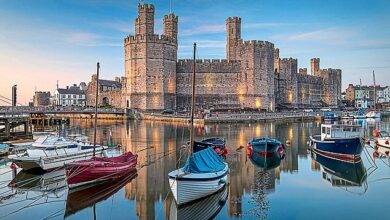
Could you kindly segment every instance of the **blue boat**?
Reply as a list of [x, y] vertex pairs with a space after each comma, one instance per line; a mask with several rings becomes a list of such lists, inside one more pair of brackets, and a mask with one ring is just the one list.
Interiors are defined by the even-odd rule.
[[263, 158], [273, 158], [274, 156], [281, 157], [282, 157], [282, 153], [284, 153], [285, 148], [283, 144], [278, 140], [269, 138], [254, 138], [247, 144], [248, 150], [248, 155], [252, 155], [253, 159], [259, 156]]
[[217, 137], [213, 137], [205, 139], [204, 139], [199, 142], [195, 141], [194, 142], [194, 147], [193, 152], [197, 152], [205, 149], [208, 147], [210, 147], [215, 150], [216, 150], [217, 147], [220, 150], [221, 154], [223, 153], [226, 147], [225, 144], [225, 139]]
[[335, 113], [331, 112], [328, 112], [324, 114], [324, 120], [329, 120], [333, 121], [338, 119], [338, 117]]
[[361, 141], [362, 133], [362, 129], [360, 126], [352, 125], [343, 125], [321, 124], [321, 135], [310, 136], [311, 143], [310, 144], [313, 150], [327, 156], [344, 160], [353, 161], [360, 160], [360, 155], [363, 149], [363, 145]]

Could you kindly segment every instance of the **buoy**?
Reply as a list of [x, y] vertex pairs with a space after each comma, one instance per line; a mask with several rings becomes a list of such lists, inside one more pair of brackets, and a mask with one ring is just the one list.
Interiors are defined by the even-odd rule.
[[216, 154], [220, 155], [221, 152], [219, 148], [216, 148], [215, 151]]
[[12, 163], [10, 166], [10, 168], [14, 170], [18, 168], [17, 167], [15, 163]]
[[385, 142], [386, 145], [389, 145], [389, 141], [387, 139]]
[[228, 151], [226, 147], [224, 148], [223, 149], [223, 154], [225, 157], [228, 153]]
[[373, 136], [375, 137], [379, 137], [380, 133], [379, 130], [375, 129], [374, 131], [373, 129]]
[[374, 152], [373, 155], [374, 158], [378, 158], [379, 157], [379, 153], [378, 152]]

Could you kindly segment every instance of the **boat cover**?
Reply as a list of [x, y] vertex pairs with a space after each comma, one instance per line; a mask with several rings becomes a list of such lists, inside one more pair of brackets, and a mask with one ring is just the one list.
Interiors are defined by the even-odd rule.
[[193, 154], [193, 155], [187, 159], [186, 163], [183, 169], [185, 172], [198, 173], [204, 173], [217, 172], [222, 170], [226, 167], [220, 156], [216, 154], [212, 148], [209, 147], [205, 149], [194, 153]]

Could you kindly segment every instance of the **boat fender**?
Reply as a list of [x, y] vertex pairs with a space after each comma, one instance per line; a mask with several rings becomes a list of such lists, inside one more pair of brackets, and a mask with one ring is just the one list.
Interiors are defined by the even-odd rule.
[[386, 140], [385, 143], [387, 145], [389, 145], [389, 140]]
[[388, 157], [389, 155], [389, 151], [386, 151], [385, 153]]
[[375, 140], [374, 143], [377, 144], [379, 143], [378, 140]]
[[11, 169], [13, 170], [17, 169], [15, 162], [14, 164], [13, 162], [10, 166]]
[[95, 164], [94, 163], [90, 163], [89, 166], [91, 167], [95, 167]]
[[227, 147], [224, 147], [223, 150], [223, 154], [225, 157], [228, 153]]
[[291, 141], [289, 140], [287, 140], [286, 143], [287, 146], [291, 145]]
[[219, 154], [220, 156], [221, 152], [219, 148], [215, 148], [215, 152], [218, 156]]
[[379, 153], [378, 152], [374, 152], [373, 155], [374, 158], [378, 158], [379, 157]]
[[379, 130], [375, 129], [373, 132], [373, 136], [375, 137], [379, 137], [380, 134]]
[[370, 145], [370, 141], [368, 141], [370, 140], [366, 141], [366, 145]]
[[375, 145], [374, 150], [377, 151], [379, 147], [377, 145], [376, 147]]

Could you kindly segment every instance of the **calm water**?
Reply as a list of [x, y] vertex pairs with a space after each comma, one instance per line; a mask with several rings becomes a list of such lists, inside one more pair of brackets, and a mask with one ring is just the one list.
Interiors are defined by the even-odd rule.
[[[15, 175], [9, 169], [9, 162], [2, 161], [0, 167], [0, 218], [9, 219], [95, 219], [116, 219], [187, 219], [200, 213], [220, 219], [390, 219], [389, 207], [390, 185], [390, 160], [385, 157], [372, 159], [373, 150], [368, 148], [362, 156], [363, 162], [351, 164], [328, 159], [319, 155], [312, 155], [308, 149], [307, 143], [309, 136], [320, 132], [320, 124], [315, 122], [295, 123], [232, 124], [209, 125], [195, 128], [198, 139], [205, 137], [218, 136], [226, 138], [229, 153], [227, 160], [230, 166], [229, 186], [219, 193], [197, 203], [178, 209], [170, 192], [167, 176], [168, 172], [183, 164], [185, 158], [180, 156], [180, 147], [188, 140], [189, 132], [187, 125], [139, 121], [124, 123], [103, 121], [98, 124], [98, 142], [105, 143], [110, 142], [123, 145], [121, 150], [138, 152], [140, 167], [137, 173], [115, 183], [108, 183], [78, 192], [68, 192], [62, 171], [40, 175], [36, 175], [20, 172], [16, 175], [16, 181], [11, 182]], [[270, 169], [266, 170], [261, 164], [247, 160], [245, 148], [238, 150], [239, 146], [245, 146], [250, 138], [260, 136], [274, 137], [284, 142], [290, 139], [291, 145], [287, 147], [286, 157], [279, 165], [278, 161], [265, 162]], [[93, 122], [74, 120], [69, 127], [63, 127], [63, 134], [84, 134], [93, 139]], [[364, 122], [369, 134], [374, 127], [390, 127], [388, 122]], [[16, 186], [12, 188], [9, 184]]]

